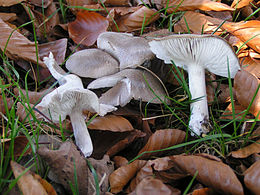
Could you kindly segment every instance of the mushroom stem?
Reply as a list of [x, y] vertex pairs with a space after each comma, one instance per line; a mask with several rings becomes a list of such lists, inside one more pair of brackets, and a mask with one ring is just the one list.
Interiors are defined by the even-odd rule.
[[81, 112], [75, 111], [69, 114], [72, 125], [74, 133], [75, 140], [77, 145], [84, 155], [86, 157], [90, 156], [91, 155], [93, 151], [93, 147], [90, 135], [89, 134], [85, 121], [84, 117]]
[[189, 89], [192, 97], [192, 100], [195, 100], [195, 102], [191, 103], [190, 110], [191, 108], [191, 114], [190, 119], [189, 126], [193, 132], [192, 134], [194, 133], [198, 135], [202, 133], [206, 133], [210, 130], [207, 129], [209, 121], [209, 117], [207, 99], [205, 79], [205, 71], [204, 67], [194, 64], [196, 65], [192, 65], [188, 66], [189, 85]]

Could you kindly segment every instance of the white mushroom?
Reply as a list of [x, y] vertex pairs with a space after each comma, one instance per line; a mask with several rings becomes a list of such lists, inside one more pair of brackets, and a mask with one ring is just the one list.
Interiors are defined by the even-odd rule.
[[72, 73], [77, 75], [81, 77], [92, 78], [98, 78], [104, 76], [113, 74], [119, 71], [119, 65], [118, 61], [109, 54], [107, 52], [103, 51], [100, 49], [86, 49], [77, 52], [70, 56], [66, 63], [66, 68]]
[[228, 77], [228, 65], [230, 72], [230, 76], [232, 79], [240, 68], [238, 59], [233, 51], [232, 47], [223, 39], [217, 36], [205, 35], [172, 35], [165, 37], [152, 40], [149, 44], [151, 49], [156, 55], [160, 59], [164, 60], [165, 63], [170, 63], [174, 62], [176, 66], [181, 67], [188, 72], [189, 80], [189, 88], [192, 98], [195, 102], [191, 103], [191, 113], [189, 125], [193, 133], [199, 135], [202, 133], [207, 133], [209, 130], [209, 117], [205, 81], [205, 69], [217, 75]]
[[[142, 101], [154, 103], [162, 103], [161, 100], [169, 104], [169, 100], [166, 97], [166, 92], [159, 81], [150, 73], [148, 71], [136, 69], [125, 69], [115, 74], [103, 77], [95, 80], [88, 85], [88, 89], [94, 89], [108, 87], [113, 87], [110, 89], [100, 97], [100, 102], [106, 104], [114, 106], [125, 106], [132, 99], [138, 100], [141, 99]], [[154, 93], [149, 89], [149, 85], [154, 92]], [[156, 96], [156, 95], [160, 97], [160, 101]]]
[[151, 60], [154, 56], [154, 55], [150, 49], [148, 43], [148, 42], [145, 38], [139, 37], [135, 37], [131, 34], [127, 33], [107, 32], [102, 32], [97, 39], [97, 44], [98, 48], [102, 49], [110, 54], [117, 59], [120, 63], [120, 68], [121, 70], [127, 68], [135, 68], [138, 66], [142, 65], [146, 60]]
[[102, 116], [111, 111], [115, 110], [116, 108], [112, 106], [108, 105], [100, 104], [98, 98], [95, 93], [87, 89], [84, 89], [81, 79], [77, 75], [70, 74], [64, 75], [59, 73], [62, 72], [60, 67], [56, 64], [52, 54], [50, 53], [49, 57], [44, 58], [44, 61], [51, 72], [55, 77], [61, 81], [62, 85], [50, 93], [43, 97], [42, 101], [36, 107], [47, 117], [53, 121], [54, 123], [58, 123], [66, 118], [67, 115], [69, 115], [72, 125], [76, 142], [76, 144], [80, 149], [84, 155], [86, 157], [91, 155], [93, 150], [92, 142], [89, 134], [87, 128], [84, 117], [82, 113], [83, 110], [87, 110], [94, 113], [97, 112]]

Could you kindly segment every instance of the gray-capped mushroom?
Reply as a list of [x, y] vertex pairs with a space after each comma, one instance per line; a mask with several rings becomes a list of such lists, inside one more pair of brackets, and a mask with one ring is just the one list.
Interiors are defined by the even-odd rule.
[[102, 49], [110, 54], [118, 60], [120, 64], [120, 68], [121, 70], [127, 68], [135, 68], [138, 66], [142, 65], [146, 60], [151, 60], [154, 56], [154, 55], [150, 49], [148, 43], [148, 42], [145, 38], [139, 37], [135, 37], [131, 34], [127, 33], [109, 32], [102, 32], [97, 39], [97, 44], [98, 48]]
[[50, 53], [49, 57], [45, 57], [44, 61], [47, 66], [51, 71], [55, 78], [61, 81], [62, 85], [57, 88], [50, 93], [43, 97], [42, 101], [36, 106], [44, 115], [50, 119], [55, 123], [62, 121], [69, 115], [73, 129], [75, 138], [76, 144], [80, 149], [84, 155], [86, 157], [91, 155], [93, 150], [92, 142], [89, 134], [87, 128], [84, 117], [82, 111], [87, 110], [91, 112], [100, 114], [102, 116], [111, 111], [115, 110], [116, 108], [112, 106], [108, 105], [100, 104], [98, 98], [95, 93], [87, 89], [84, 89], [81, 79], [78, 76], [71, 74], [64, 75], [59, 73], [63, 73], [60, 67], [56, 64], [54, 59], [52, 53]]
[[70, 56], [66, 63], [66, 68], [72, 73], [77, 75], [81, 77], [92, 78], [98, 78], [104, 76], [113, 74], [119, 71], [119, 64], [117, 60], [108, 53], [100, 49], [86, 49], [77, 52]]
[[[125, 69], [115, 74], [103, 77], [95, 80], [88, 85], [88, 89], [94, 89], [108, 87], [113, 87], [100, 96], [100, 102], [104, 104], [115, 106], [125, 106], [132, 99], [138, 100], [141, 99], [142, 101], [154, 103], [162, 103], [161, 100], [169, 104], [169, 100], [166, 97], [167, 93], [159, 81], [152, 74], [145, 70], [133, 69]], [[162, 99], [160, 100], [155, 96], [157, 95]], [[154, 92], [154, 93], [149, 89], [149, 85]]]
[[199, 135], [202, 133], [207, 133], [209, 130], [209, 117], [206, 93], [205, 76], [205, 69], [217, 75], [228, 77], [228, 66], [230, 73], [230, 77], [234, 78], [235, 74], [240, 68], [239, 61], [232, 48], [225, 40], [219, 37], [210, 35], [172, 35], [166, 37], [155, 39], [149, 42], [150, 47], [154, 54], [160, 59], [164, 60], [164, 62], [169, 64], [173, 62], [179, 67], [181, 67], [188, 72], [189, 82], [189, 89], [193, 100], [197, 99], [195, 102], [191, 103], [191, 113], [189, 125], [193, 133]]

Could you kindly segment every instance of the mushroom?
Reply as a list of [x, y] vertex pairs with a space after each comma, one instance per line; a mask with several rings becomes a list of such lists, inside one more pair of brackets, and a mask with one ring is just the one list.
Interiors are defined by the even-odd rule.
[[189, 126], [192, 132], [198, 135], [202, 133], [207, 133], [210, 129], [208, 107], [206, 95], [205, 74], [205, 69], [217, 75], [228, 77], [228, 66], [230, 73], [230, 77], [234, 78], [235, 74], [240, 68], [239, 61], [232, 48], [225, 40], [219, 37], [210, 35], [173, 35], [165, 37], [154, 39], [148, 43], [153, 53], [160, 59], [164, 60], [165, 63], [170, 63], [174, 62], [176, 66], [181, 67], [188, 72], [189, 84], [189, 89], [191, 94], [191, 98], [195, 101], [190, 105], [191, 112]]
[[[161, 101], [162, 100], [169, 104], [169, 100], [165, 98], [167, 95], [167, 93], [161, 84], [152, 74], [145, 70], [133, 69], [125, 69], [115, 74], [103, 77], [95, 80], [88, 85], [88, 89], [94, 89], [108, 87], [113, 87], [105, 93], [99, 99], [101, 103], [116, 106], [120, 105], [122, 107], [129, 103], [132, 98], [136, 100], [140, 99], [145, 102], [158, 103], [156, 104], [162, 103]], [[154, 92], [154, 93], [149, 89], [149, 85]], [[160, 100], [156, 96], [156, 95], [162, 99]]]
[[94, 78], [98, 78], [104, 76], [113, 74], [119, 71], [119, 65], [118, 61], [109, 54], [106, 52], [99, 49], [86, 49], [77, 52], [70, 56], [66, 63], [66, 68], [72, 73], [77, 75], [81, 77]]
[[98, 48], [102, 49], [110, 54], [117, 59], [120, 63], [120, 68], [121, 70], [127, 68], [135, 68], [138, 66], [142, 65], [146, 60], [151, 60], [154, 56], [154, 55], [150, 49], [148, 43], [148, 41], [144, 38], [138, 37], [134, 37], [132, 34], [128, 33], [106, 32], [102, 32], [98, 37], [97, 40], [97, 44]]
[[43, 97], [42, 101], [35, 107], [38, 109], [47, 117], [55, 123], [59, 123], [65, 119], [67, 115], [69, 115], [73, 129], [75, 138], [76, 144], [80, 149], [85, 157], [91, 156], [93, 149], [92, 142], [89, 134], [87, 128], [84, 117], [82, 113], [83, 110], [87, 110], [94, 113], [96, 112], [102, 116], [103, 116], [108, 112], [115, 110], [116, 108], [112, 106], [108, 105], [100, 104], [98, 98], [95, 93], [87, 89], [84, 89], [81, 79], [77, 76], [72, 74], [63, 75], [63, 70], [58, 66], [53, 57], [51, 52], [49, 56], [44, 58], [44, 62], [49, 69], [53, 76], [60, 81], [61, 85], [50, 93]]

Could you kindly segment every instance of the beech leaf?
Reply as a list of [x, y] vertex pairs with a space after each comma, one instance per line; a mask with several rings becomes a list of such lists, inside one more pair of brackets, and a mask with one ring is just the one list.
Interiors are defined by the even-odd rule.
[[105, 32], [109, 24], [108, 20], [106, 18], [95, 12], [83, 11], [79, 11], [77, 14], [76, 20], [68, 24], [68, 29], [70, 38], [77, 44], [82, 44], [87, 46], [91, 46], [92, 45], [96, 42], [98, 35], [102, 33], [103, 32]]
[[255, 153], [260, 153], [260, 139], [258, 140], [254, 143], [251, 144], [236, 151], [232, 151], [231, 154], [232, 157], [237, 158], [246, 158], [251, 155]]
[[234, 8], [239, 9], [246, 6], [250, 5], [250, 3], [254, 0], [234, 0], [232, 3], [231, 7]]
[[[186, 133], [183, 131], [176, 129], [166, 129], [162, 130], [157, 130], [149, 139], [145, 146], [139, 151], [138, 155], [146, 151], [151, 151], [163, 149], [171, 146], [176, 145], [183, 142], [185, 138]], [[163, 152], [158, 152], [156, 153], [147, 153], [142, 155], [141, 158], [147, 158], [152, 155], [155, 156], [162, 153]]]
[[26, 169], [14, 161], [12, 161], [10, 162], [12, 170], [15, 176], [15, 178], [18, 178], [22, 173], [23, 175], [19, 178], [18, 183], [19, 188], [22, 192], [23, 194], [27, 195], [38, 194], [51, 195], [55, 195], [57, 194], [53, 187], [47, 181], [43, 179], [38, 175], [28, 170], [27, 172], [23, 173]]
[[21, 2], [26, 1], [24, 0], [0, 0], [0, 6], [6, 7], [9, 6], [15, 5], [20, 3]]
[[144, 160], [137, 160], [133, 162], [133, 163], [122, 166], [113, 172], [109, 177], [109, 181], [112, 193], [117, 193], [121, 191], [124, 187], [134, 176], [145, 164], [147, 162]]
[[199, 156], [191, 155], [178, 155], [170, 157], [174, 164], [179, 167], [185, 172], [191, 175], [192, 176], [194, 176], [197, 171], [198, 173], [196, 179], [200, 182], [207, 186], [212, 188], [219, 192], [221, 192], [221, 191], [226, 194], [241, 195], [243, 195], [243, 187], [231, 168], [225, 164], [224, 163], [213, 160]]
[[195, 10], [199, 9], [205, 11], [234, 11], [235, 9], [227, 5], [222, 3], [209, 0], [186, 0], [182, 1], [178, 0], [170, 0], [168, 6], [169, 7], [167, 10], [168, 13], [172, 13], [174, 11], [182, 11]]
[[[27, 145], [29, 144], [27, 143], [29, 143], [27, 138], [25, 137], [27, 136], [18, 136], [14, 138], [14, 145], [13, 147], [15, 148], [11, 148], [11, 139], [10, 139], [3, 141], [1, 139], [1, 145], [4, 141], [4, 151], [7, 152], [8, 152], [8, 151], [10, 147], [13, 151], [13, 154], [15, 157], [20, 156], [23, 154], [24, 156], [31, 153], [31, 149], [30, 147], [27, 149], [26, 150], [25, 149]], [[24, 150], [26, 151], [24, 153]]]
[[260, 188], [260, 161], [258, 160], [252, 165], [244, 172], [244, 182], [247, 188], [254, 194], [259, 194]]
[[97, 117], [93, 120], [91, 122], [88, 126], [89, 129], [103, 130], [107, 130], [115, 132], [119, 132], [130, 131], [134, 129], [130, 122], [128, 120], [121, 116], [113, 115], [107, 115], [103, 117]]
[[[253, 75], [246, 71], [242, 70], [240, 71], [238, 71], [234, 79], [234, 88], [236, 92], [236, 95], [238, 102], [246, 108], [248, 107], [254, 96], [259, 85], [260, 85], [260, 81]], [[251, 107], [250, 108], [250, 112], [255, 116], [257, 116], [260, 110], [260, 89], [256, 95]], [[260, 116], [257, 117], [260, 118]]]
[[[36, 52], [36, 48], [35, 43], [30, 41], [16, 30], [13, 29], [1, 19], [0, 20], [0, 27], [1, 31], [0, 36], [0, 46], [1, 50], [4, 50], [5, 48], [6, 47], [6, 54], [13, 59], [17, 59], [21, 58], [27, 61], [34, 62], [32, 63], [37, 63]], [[46, 67], [44, 63], [39, 59], [38, 58], [38, 62], [42, 67]], [[8, 39], [10, 40], [9, 41], [7, 47], [6, 46]], [[10, 34], [11, 35], [10, 39], [9, 39]]]

